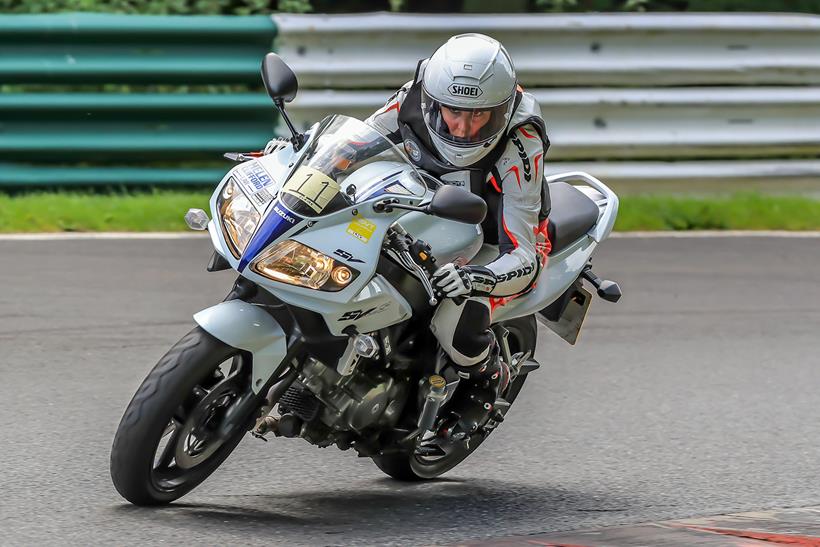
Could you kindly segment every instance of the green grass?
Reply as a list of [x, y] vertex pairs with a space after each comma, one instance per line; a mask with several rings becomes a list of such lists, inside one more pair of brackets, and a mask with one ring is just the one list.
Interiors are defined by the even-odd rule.
[[144, 193], [124, 194], [98, 194], [63, 192], [26, 194], [15, 196], [0, 194], [0, 232], [17, 232], [122, 231], [135, 232], [188, 230], [183, 219], [185, 212], [192, 207], [208, 210], [209, 192], [156, 191]]
[[624, 196], [621, 200], [615, 229], [621, 231], [649, 230], [654, 231], [681, 230], [820, 230], [820, 200], [799, 196], [777, 196], [753, 193], [744, 193], [720, 197], [692, 197], [657, 195]]
[[[132, 232], [188, 230], [182, 216], [191, 207], [208, 210], [209, 193], [200, 191], [179, 191], [164, 190], [151, 192], [104, 194], [66, 192], [34, 193], [11, 196], [0, 193], [0, 232], [128, 231]], [[618, 231], [652, 230], [820, 230], [820, 200], [797, 196], [774, 196], [750, 193], [721, 197], [685, 197], [665, 195], [622, 196], [616, 227]]]

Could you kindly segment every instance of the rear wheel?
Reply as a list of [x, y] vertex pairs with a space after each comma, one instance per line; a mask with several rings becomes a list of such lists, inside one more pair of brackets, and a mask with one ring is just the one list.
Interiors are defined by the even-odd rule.
[[[417, 481], [435, 478], [457, 466], [476, 450], [488, 436], [474, 438], [467, 447], [462, 441], [442, 445], [445, 455], [423, 456], [412, 453], [400, 453], [373, 457], [374, 463], [385, 473], [395, 479], [405, 481]], [[535, 350], [537, 335], [537, 322], [533, 315], [504, 322], [503, 325], [510, 333], [508, 340], [511, 354]], [[506, 393], [506, 399], [511, 405], [501, 411], [505, 416], [520, 392], [528, 374], [520, 374], [513, 379]]]
[[207, 478], [228, 456], [241, 440], [246, 430], [244, 422], [227, 433], [220, 428], [227, 413], [251, 394], [250, 380], [251, 358], [247, 353], [222, 343], [198, 326], [176, 343], [147, 376], [126, 409], [114, 439], [111, 455], [111, 476], [116, 489], [125, 499], [137, 505], [155, 505], [169, 503], [187, 493]]

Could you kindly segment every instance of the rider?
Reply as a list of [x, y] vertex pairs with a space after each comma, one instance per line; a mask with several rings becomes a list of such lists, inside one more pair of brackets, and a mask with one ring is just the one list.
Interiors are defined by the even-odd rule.
[[473, 399], [472, 430], [492, 407], [509, 380], [509, 365], [500, 359], [497, 341], [489, 328], [493, 311], [531, 289], [546, 265], [551, 246], [547, 231], [547, 216], [550, 210], [549, 196], [543, 176], [543, 161], [549, 145], [539, 106], [534, 97], [518, 86], [512, 60], [504, 47], [495, 39], [479, 34], [461, 34], [451, 38], [428, 59], [419, 62], [414, 79], [406, 84], [365, 121], [397, 144], [402, 143], [412, 163], [446, 183], [462, 186], [483, 197], [490, 211], [482, 225], [485, 243], [499, 244], [499, 255], [486, 265], [446, 263], [433, 274], [433, 285], [441, 295], [447, 297], [436, 310], [430, 327], [459, 375], [472, 381], [482, 395]]

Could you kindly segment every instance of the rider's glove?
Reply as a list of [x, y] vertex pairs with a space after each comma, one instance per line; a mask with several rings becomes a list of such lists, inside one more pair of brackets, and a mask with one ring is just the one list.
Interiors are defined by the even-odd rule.
[[467, 266], [461, 267], [449, 262], [434, 272], [431, 279], [434, 289], [443, 297], [451, 298], [477, 296], [489, 296], [496, 284], [496, 278], [492, 271], [482, 266]]

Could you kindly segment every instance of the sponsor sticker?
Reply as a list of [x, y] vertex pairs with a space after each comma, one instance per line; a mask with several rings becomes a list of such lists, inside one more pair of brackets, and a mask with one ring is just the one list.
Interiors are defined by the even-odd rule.
[[355, 217], [347, 227], [347, 233], [364, 243], [368, 242], [374, 233], [377, 227], [376, 224], [362, 217]]
[[241, 182], [244, 190], [248, 193], [254, 193], [265, 188], [273, 182], [272, 178], [264, 169], [258, 161], [252, 161], [240, 166], [239, 170]]
[[255, 202], [258, 206], [264, 206], [272, 200], [272, 195], [266, 190], [262, 189], [262, 190], [250, 195], [251, 200]]
[[262, 166], [259, 162], [252, 161], [240, 166], [235, 173], [234, 180], [236, 180], [244, 192], [260, 210], [272, 200], [272, 196], [266, 188], [274, 182], [272, 178]]

